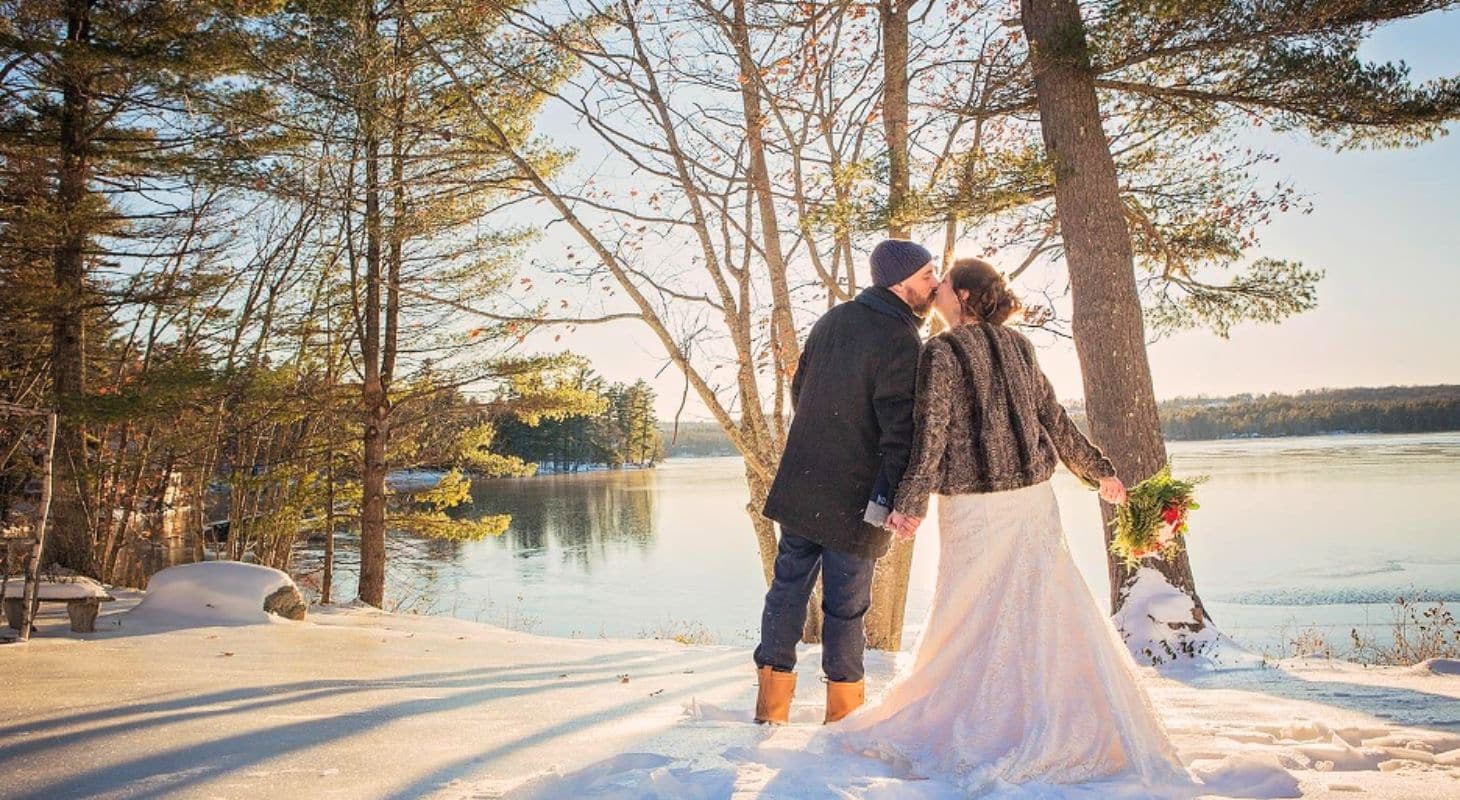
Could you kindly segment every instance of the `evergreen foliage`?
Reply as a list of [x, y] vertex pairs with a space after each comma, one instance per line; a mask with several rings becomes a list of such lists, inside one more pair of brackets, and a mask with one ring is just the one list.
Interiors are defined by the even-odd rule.
[[652, 466], [664, 455], [654, 405], [655, 393], [643, 379], [632, 384], [608, 383], [584, 369], [575, 376], [573, 385], [599, 399], [601, 407], [597, 412], [568, 415], [544, 420], [533, 426], [515, 419], [504, 420], [497, 443], [499, 451], [522, 460], [536, 463], [541, 471], [562, 472], [598, 465], [616, 469], [628, 466]]

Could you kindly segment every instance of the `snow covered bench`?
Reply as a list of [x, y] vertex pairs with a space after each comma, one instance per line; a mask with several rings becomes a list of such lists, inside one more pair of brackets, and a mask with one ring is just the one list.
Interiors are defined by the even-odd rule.
[[[101, 602], [115, 600], [102, 585], [89, 578], [76, 576], [38, 582], [36, 598], [40, 602], [66, 602], [71, 627], [72, 632], [94, 632]], [[4, 601], [4, 613], [10, 628], [21, 629], [24, 609], [24, 600], [20, 593], [23, 589], [23, 579], [13, 577], [9, 580]]]

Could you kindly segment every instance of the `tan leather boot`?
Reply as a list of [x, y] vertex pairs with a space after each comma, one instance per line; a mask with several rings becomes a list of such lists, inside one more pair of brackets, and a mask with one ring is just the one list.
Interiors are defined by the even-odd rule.
[[861, 706], [865, 699], [865, 681], [847, 682], [839, 682], [827, 680], [827, 705], [825, 723], [829, 724], [840, 720]]
[[757, 669], [759, 687], [756, 704], [755, 719], [756, 723], [787, 724], [789, 720], [789, 710], [796, 683], [796, 673], [777, 672], [768, 666]]

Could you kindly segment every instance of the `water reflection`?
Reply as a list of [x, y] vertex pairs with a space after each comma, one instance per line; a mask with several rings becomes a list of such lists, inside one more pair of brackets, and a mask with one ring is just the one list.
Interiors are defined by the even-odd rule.
[[[659, 522], [655, 498], [665, 491], [657, 471], [627, 470], [517, 479], [473, 480], [471, 504], [449, 512], [460, 519], [508, 513], [513, 520], [502, 537], [473, 542], [427, 539], [393, 530], [387, 538], [386, 593], [388, 608], [498, 620], [491, 615], [506, 605], [554, 605], [546, 598], [575, 593], [595, 584], [604, 590], [622, 580], [622, 569], [641, 569], [654, 552]], [[357, 595], [359, 560], [358, 535], [351, 530], [337, 534], [333, 601], [347, 601]], [[300, 586], [312, 600], [320, 597], [323, 561], [323, 540], [316, 538], [298, 545], [292, 569]]]
[[630, 548], [644, 554], [653, 546], [656, 526], [654, 497], [658, 487], [658, 474], [652, 470], [632, 470], [619, 472], [548, 476], [526, 479], [505, 479], [473, 481], [472, 504], [474, 514], [511, 514], [512, 523], [500, 541], [516, 555], [524, 557], [555, 550], [561, 553], [561, 560], [588, 573], [611, 552]]

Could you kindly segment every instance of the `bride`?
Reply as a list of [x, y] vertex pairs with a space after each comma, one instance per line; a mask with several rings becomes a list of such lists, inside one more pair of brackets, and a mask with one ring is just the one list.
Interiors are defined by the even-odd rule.
[[910, 764], [918, 773], [943, 775], [969, 792], [1004, 784], [1066, 784], [1119, 779], [1153, 789], [1190, 784], [1135, 675], [1133, 661], [1090, 594], [1067, 549], [1050, 477], [1059, 459], [1110, 503], [1125, 502], [1125, 490], [1110, 461], [1075, 428], [1039, 367], [1030, 340], [1004, 324], [1021, 306], [992, 265], [976, 258], [955, 262], [935, 294], [935, 309], [951, 329], [929, 340], [920, 358], [915, 416], [917, 429], [909, 466], [898, 488], [889, 527], [909, 539], [925, 514], [929, 493], [938, 492], [941, 547], [933, 602], [910, 670], [895, 680], [879, 704], [859, 710], [837, 726], [837, 736], [854, 750]]

